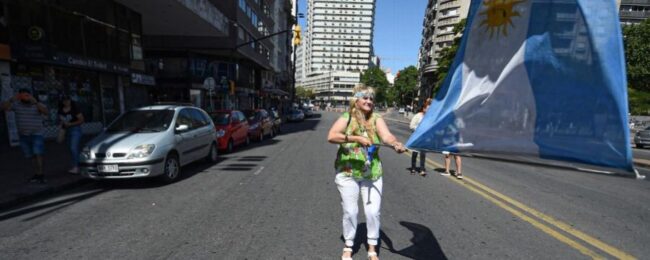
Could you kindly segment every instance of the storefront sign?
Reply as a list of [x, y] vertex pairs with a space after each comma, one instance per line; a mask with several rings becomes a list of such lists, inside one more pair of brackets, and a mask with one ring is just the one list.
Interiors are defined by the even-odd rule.
[[137, 84], [153, 86], [157, 85], [156, 84], [155, 77], [148, 75], [137, 73], [131, 73], [131, 82]]
[[42, 39], [44, 35], [44, 31], [41, 27], [37, 26], [30, 26], [28, 30], [28, 38], [32, 40], [33, 41], [38, 41]]
[[81, 57], [74, 56], [65, 54], [55, 54], [53, 60], [57, 63], [61, 63], [66, 65], [70, 65], [75, 67], [86, 68], [104, 71], [116, 73], [127, 74], [129, 73], [129, 68], [125, 66], [109, 62], [102, 61]]

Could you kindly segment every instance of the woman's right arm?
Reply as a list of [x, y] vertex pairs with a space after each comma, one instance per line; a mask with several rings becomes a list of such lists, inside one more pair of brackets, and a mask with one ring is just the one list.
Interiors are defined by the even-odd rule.
[[340, 144], [345, 143], [356, 142], [364, 146], [368, 146], [372, 144], [369, 139], [361, 136], [348, 135], [346, 141], [345, 128], [346, 130], [348, 119], [341, 117], [335, 122], [329, 131], [328, 136], [328, 142], [335, 144]]

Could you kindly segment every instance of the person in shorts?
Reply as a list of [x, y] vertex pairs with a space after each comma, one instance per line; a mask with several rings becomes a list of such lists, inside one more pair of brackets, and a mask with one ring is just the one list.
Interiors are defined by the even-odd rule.
[[30, 182], [46, 183], [43, 172], [44, 136], [44, 130], [43, 121], [44, 117], [48, 112], [46, 106], [39, 102], [32, 96], [30, 91], [26, 89], [20, 89], [17, 95], [2, 103], [1, 108], [5, 111], [13, 111], [15, 114], [16, 124], [20, 139], [20, 145], [26, 158], [31, 159], [33, 162], [35, 172]]

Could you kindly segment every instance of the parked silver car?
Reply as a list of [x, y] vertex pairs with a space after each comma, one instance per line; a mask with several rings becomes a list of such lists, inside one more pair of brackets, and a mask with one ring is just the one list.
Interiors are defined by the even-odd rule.
[[634, 137], [634, 142], [637, 148], [642, 148], [645, 146], [650, 146], [650, 127], [648, 127], [636, 133]]
[[210, 117], [201, 109], [189, 106], [169, 105], [157, 105], [132, 110], [121, 115], [101, 133], [82, 148], [80, 166], [81, 172], [84, 176], [95, 179], [107, 179], [149, 177], [158, 176], [166, 182], [172, 182], [177, 179], [180, 174], [182, 166], [200, 159], [205, 159], [211, 162], [217, 162], [217, 133]]

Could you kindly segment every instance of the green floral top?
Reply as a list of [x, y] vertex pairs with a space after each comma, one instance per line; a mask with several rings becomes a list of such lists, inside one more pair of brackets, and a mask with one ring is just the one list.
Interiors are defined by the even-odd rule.
[[[364, 179], [377, 180], [382, 176], [382, 165], [378, 154], [379, 152], [379, 148], [373, 155], [370, 167], [365, 166], [367, 151], [359, 143], [353, 142], [340, 144], [335, 162], [335, 166], [337, 173], [343, 173], [358, 180]], [[368, 138], [367, 133], [363, 127], [357, 127], [353, 134], [352, 130], [353, 126], [357, 124], [355, 119], [353, 117], [345, 131], [346, 134], [350, 136], [364, 136]], [[371, 116], [370, 121], [371, 125], [375, 128], [375, 134], [372, 138], [373, 143], [380, 143], [380, 140], [376, 130], [376, 120], [381, 116], [373, 112]], [[346, 112], [340, 117], [347, 121], [350, 115]]]

